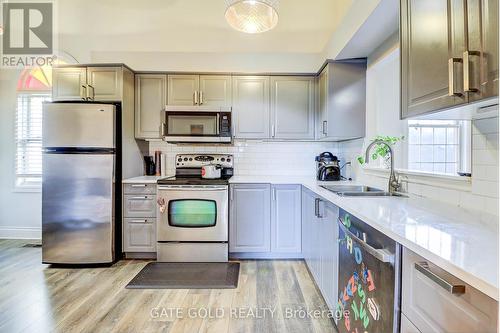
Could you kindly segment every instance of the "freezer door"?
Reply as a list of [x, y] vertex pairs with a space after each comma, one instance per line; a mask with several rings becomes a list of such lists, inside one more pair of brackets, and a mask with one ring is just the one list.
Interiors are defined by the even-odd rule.
[[77, 264], [110, 263], [114, 258], [114, 174], [115, 154], [56, 154], [44, 153], [43, 159], [42, 210], [42, 259], [44, 263]]
[[106, 104], [66, 103], [45, 103], [43, 107], [43, 148], [58, 147], [81, 147], [104, 148], [115, 148], [115, 106]]

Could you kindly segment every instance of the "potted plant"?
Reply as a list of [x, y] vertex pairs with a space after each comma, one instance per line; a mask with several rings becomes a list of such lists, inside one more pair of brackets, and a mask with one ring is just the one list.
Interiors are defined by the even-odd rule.
[[[371, 157], [372, 160], [376, 160], [380, 157], [383, 158], [385, 168], [390, 168], [390, 159], [388, 146], [380, 144], [377, 144], [372, 152]], [[386, 136], [378, 135], [371, 141], [382, 141], [386, 143], [392, 147], [393, 146], [404, 139], [404, 136], [399, 137], [391, 136]], [[366, 163], [364, 156], [358, 156], [357, 161], [362, 165]]]

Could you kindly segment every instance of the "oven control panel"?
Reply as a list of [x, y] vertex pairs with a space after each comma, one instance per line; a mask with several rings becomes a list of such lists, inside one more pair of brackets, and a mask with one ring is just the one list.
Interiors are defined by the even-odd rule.
[[211, 164], [220, 164], [224, 168], [233, 168], [233, 155], [223, 154], [177, 154], [176, 157], [176, 167], [193, 168], [200, 168], [204, 165]]

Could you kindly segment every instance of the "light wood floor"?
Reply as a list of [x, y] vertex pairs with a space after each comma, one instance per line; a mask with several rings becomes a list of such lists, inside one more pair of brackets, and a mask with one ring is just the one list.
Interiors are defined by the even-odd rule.
[[[326, 310], [326, 305], [315, 286], [303, 261], [259, 261], [249, 260], [241, 261], [238, 289], [214, 290], [141, 290], [125, 289], [125, 285], [143, 268], [147, 261], [139, 260], [122, 260], [111, 267], [84, 269], [56, 268], [41, 264], [41, 249], [21, 247], [27, 242], [13, 240], [0, 240], [0, 332], [171, 332], [175, 333], [204, 332], [335, 332], [333, 322], [325, 315], [317, 319], [305, 318], [290, 318], [286, 316], [287, 309]], [[267, 309], [266, 316], [255, 311], [267, 307], [275, 310], [273, 318]], [[222, 318], [204, 318], [208, 309], [212, 310], [212, 317], [217, 315]], [[260, 316], [265, 318], [253, 318], [251, 314]], [[179, 314], [175, 315], [174, 309], [179, 309]], [[305, 312], [296, 313], [304, 317]]]

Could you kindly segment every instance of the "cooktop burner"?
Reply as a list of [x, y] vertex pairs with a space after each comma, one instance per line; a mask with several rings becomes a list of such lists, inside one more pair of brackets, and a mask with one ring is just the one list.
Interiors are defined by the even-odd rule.
[[159, 184], [166, 185], [228, 185], [229, 183], [227, 179], [206, 179], [199, 177], [189, 177], [173, 176], [166, 178], [160, 179], [156, 182]]

